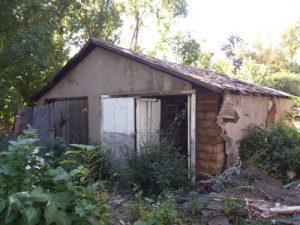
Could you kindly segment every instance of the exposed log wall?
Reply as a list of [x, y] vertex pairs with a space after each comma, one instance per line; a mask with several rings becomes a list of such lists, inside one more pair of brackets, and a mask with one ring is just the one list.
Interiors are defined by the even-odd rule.
[[212, 175], [221, 173], [223, 169], [225, 162], [224, 140], [223, 140], [221, 127], [217, 124], [217, 117], [219, 110], [221, 101], [221, 97], [217, 94], [207, 90], [202, 89], [198, 89], [196, 96], [196, 177], [197, 179], [201, 178], [203, 172]]

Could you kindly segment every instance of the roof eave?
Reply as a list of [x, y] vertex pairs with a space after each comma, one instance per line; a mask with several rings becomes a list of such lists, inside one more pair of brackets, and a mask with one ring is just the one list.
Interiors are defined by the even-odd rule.
[[95, 47], [95, 45], [93, 44], [91, 44], [91, 40], [87, 42], [83, 48], [75, 55], [60, 69], [58, 71], [56, 74], [53, 79], [52, 79], [36, 93], [29, 99], [32, 101], [36, 101], [40, 98], [50, 90], [72, 70], [77, 64], [81, 62], [83, 58], [89, 54]]

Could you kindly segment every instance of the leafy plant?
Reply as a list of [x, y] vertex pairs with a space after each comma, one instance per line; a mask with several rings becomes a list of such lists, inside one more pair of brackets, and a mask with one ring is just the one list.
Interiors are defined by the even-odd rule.
[[0, 153], [0, 224], [17, 224], [34, 225], [38, 224], [75, 225], [81, 225], [108, 224], [110, 217], [110, 207], [106, 198], [104, 184], [100, 182], [90, 184], [86, 186], [78, 186], [72, 179], [72, 175], [65, 171], [62, 167], [53, 168], [38, 154], [40, 149], [33, 144], [36, 142], [36, 131], [32, 129], [28, 129], [15, 141], [9, 141], [9, 147]]
[[240, 154], [242, 161], [248, 164], [258, 167], [258, 168], [266, 171], [275, 178], [280, 179], [284, 181], [288, 181], [286, 174], [288, 170], [292, 170], [296, 172], [299, 177], [300, 167], [299, 161], [300, 159], [300, 134], [295, 128], [289, 127], [281, 123], [277, 123], [270, 127], [266, 129], [258, 126], [252, 126], [247, 129], [245, 135], [241, 141], [240, 150]]
[[246, 224], [245, 219], [247, 219], [248, 214], [244, 207], [245, 205], [244, 201], [240, 200], [233, 200], [228, 198], [228, 199], [225, 200], [224, 209], [224, 213], [229, 219], [231, 224], [235, 225]]
[[141, 219], [135, 222], [134, 225], [162, 225], [177, 224], [181, 224], [181, 220], [180, 220], [175, 207], [175, 202], [173, 198], [169, 196], [164, 200], [160, 198], [157, 202], [153, 203], [151, 207], [145, 210], [145, 209], [140, 212], [141, 218]]
[[192, 216], [200, 214], [202, 210], [208, 203], [208, 198], [201, 196], [200, 196], [197, 194], [189, 197], [187, 203], [186, 201], [186, 206], [189, 213]]
[[159, 141], [157, 145], [150, 141], [149, 147], [146, 143], [142, 151], [137, 154], [132, 156], [128, 161], [128, 170], [129, 182], [137, 184], [146, 194], [159, 194], [170, 189], [177, 189], [188, 184], [188, 171], [186, 157], [180, 153], [178, 148], [174, 147], [174, 137], [176, 137], [176, 133], [180, 125], [185, 118], [186, 114], [185, 109], [176, 116], [176, 117], [166, 130], [159, 132]]
[[69, 170], [71, 175], [76, 178], [79, 182], [84, 184], [86, 183], [90, 184], [94, 182], [99, 179], [105, 178], [109, 178], [112, 174], [111, 165], [111, 161], [109, 158], [110, 153], [108, 149], [107, 149], [102, 146], [98, 146], [77, 144], [71, 144], [69, 149], [65, 154], [65, 158], [60, 164], [64, 166]]
[[158, 149], [152, 149], [148, 152], [141, 152], [139, 155], [135, 156], [129, 160], [129, 180], [132, 182], [137, 184], [147, 193], [159, 194], [165, 190], [172, 189], [176, 189], [180, 187], [184, 186], [188, 184], [188, 172], [185, 159], [179, 152], [172, 148], [164, 147], [160, 146], [162, 147]]
[[132, 220], [135, 221], [133, 225], [162, 225], [177, 224], [181, 224], [181, 220], [180, 220], [175, 206], [175, 201], [172, 195], [168, 193], [159, 196], [156, 201], [152, 199], [147, 197], [143, 198], [143, 193], [136, 184], [134, 187], [134, 193], [135, 191], [134, 200], [124, 203], [123, 206], [131, 215]]
[[6, 150], [0, 152], [0, 189], [1, 190], [0, 196], [7, 196], [13, 193], [22, 191], [26, 190], [29, 191], [33, 189], [34, 185], [38, 185], [45, 170], [46, 166], [43, 158], [38, 155], [40, 149], [32, 144], [39, 140], [36, 137], [36, 131], [32, 129], [29, 129], [24, 131], [22, 135], [18, 137], [16, 141], [9, 141], [9, 145]]
[[57, 137], [53, 140], [48, 140], [45, 144], [45, 151], [44, 149], [45, 154], [44, 155], [45, 159], [50, 166], [54, 168], [59, 166], [61, 161], [63, 161], [64, 160], [66, 151], [68, 151], [70, 147], [68, 142], [62, 138], [58, 137]]

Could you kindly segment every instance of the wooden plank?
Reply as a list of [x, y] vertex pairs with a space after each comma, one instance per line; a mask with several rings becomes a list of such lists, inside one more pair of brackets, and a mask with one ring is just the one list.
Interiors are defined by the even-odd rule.
[[193, 183], [194, 182], [196, 181], [196, 134], [196, 94], [192, 94], [188, 96], [188, 131], [189, 129], [188, 136], [188, 140], [189, 164], [190, 177]]
[[13, 129], [13, 134], [12, 132], [13, 137], [16, 137], [21, 134], [24, 129], [33, 122], [32, 121], [33, 108], [22, 108], [20, 109], [19, 109], [15, 117], [15, 121]]
[[69, 102], [69, 121], [68, 119], [69, 125], [68, 124], [69, 130], [69, 139], [70, 143], [87, 144], [88, 142], [88, 114], [87, 116], [88, 111], [87, 100], [73, 100]]
[[54, 117], [54, 136], [56, 137], [60, 137], [68, 141], [70, 140], [69, 135], [69, 107], [70, 101], [59, 101], [53, 103]]
[[278, 207], [270, 208], [270, 212], [272, 213], [281, 214], [287, 214], [300, 213], [300, 206], [281, 206], [283, 207]]
[[38, 131], [38, 135], [39, 139], [43, 142], [44, 141], [53, 140], [54, 138], [54, 132], [53, 113], [53, 109], [52, 105], [46, 105], [42, 106], [38, 106], [33, 108], [32, 123], [32, 127]]

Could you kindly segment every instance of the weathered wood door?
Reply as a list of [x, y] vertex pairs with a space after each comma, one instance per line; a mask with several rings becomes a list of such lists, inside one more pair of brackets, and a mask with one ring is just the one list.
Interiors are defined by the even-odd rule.
[[87, 112], [88, 108], [86, 99], [82, 99], [78, 100], [54, 101], [53, 103], [54, 127], [54, 137], [61, 137], [70, 142], [71, 143], [85, 144], [88, 143], [88, 119]]
[[136, 143], [137, 151], [139, 152], [144, 148], [151, 148], [152, 145], [156, 145], [158, 141], [159, 136], [158, 133], [160, 129], [161, 107], [161, 101], [158, 99], [142, 98], [138, 98], [140, 99], [136, 99]]
[[86, 144], [88, 143], [88, 130], [87, 99], [79, 99], [74, 100], [61, 100], [53, 101], [47, 105], [21, 109], [18, 112], [16, 119], [14, 130], [15, 136], [20, 134], [27, 124], [29, 124], [38, 131], [38, 137], [42, 142], [52, 140], [56, 137], [60, 137], [66, 140], [71, 143]]

